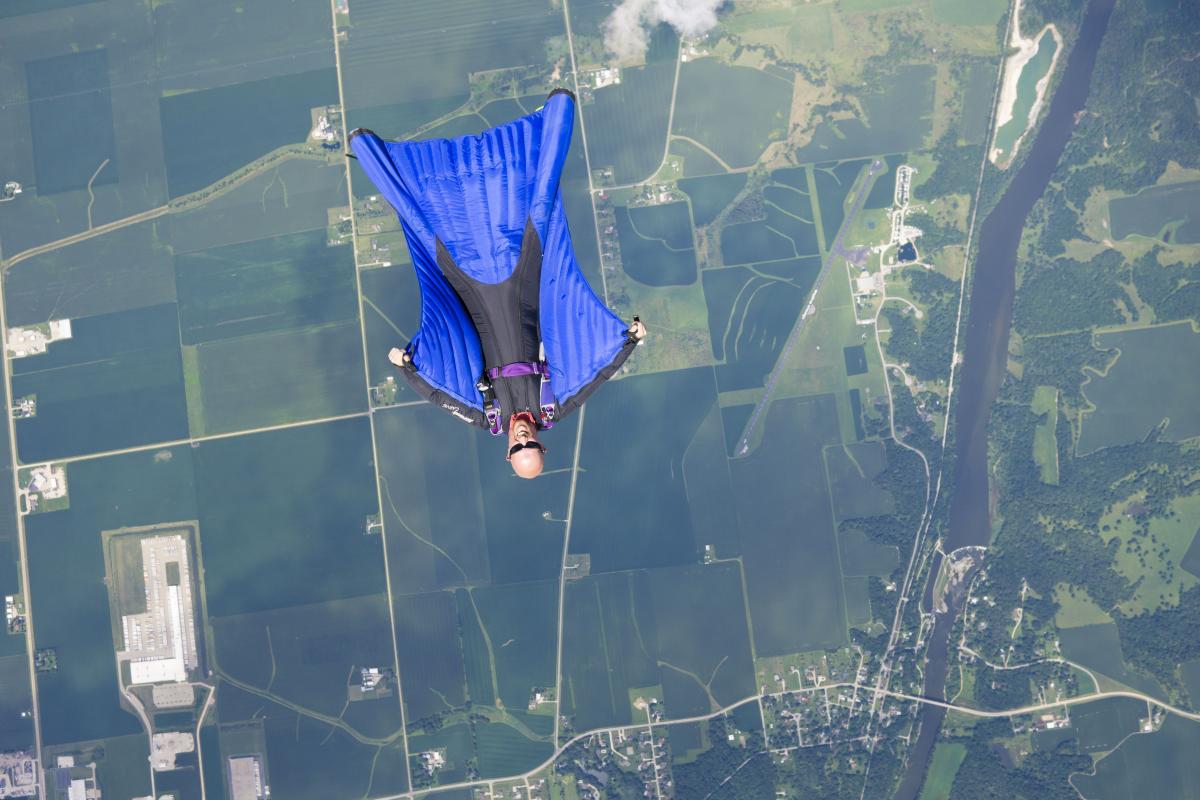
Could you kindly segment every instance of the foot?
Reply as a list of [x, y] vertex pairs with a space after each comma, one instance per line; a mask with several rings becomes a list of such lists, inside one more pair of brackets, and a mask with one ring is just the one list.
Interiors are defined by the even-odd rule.
[[398, 367], [406, 367], [412, 360], [407, 351], [400, 348], [393, 347], [388, 354], [389, 361]]

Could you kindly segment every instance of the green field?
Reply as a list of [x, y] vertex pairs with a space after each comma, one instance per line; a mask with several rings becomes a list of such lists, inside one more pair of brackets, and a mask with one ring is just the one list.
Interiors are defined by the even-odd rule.
[[165, 96], [160, 102], [163, 153], [171, 198], [189, 194], [216, 182], [241, 167], [281, 146], [305, 141], [311, 127], [310, 108], [338, 103], [337, 79], [334, 69], [328, 68]]
[[1059, 458], [1056, 431], [1058, 416], [1058, 388], [1050, 386], [1037, 386], [1031, 404], [1031, 411], [1040, 418], [1034, 432], [1033, 459], [1038, 466], [1042, 482], [1051, 485], [1057, 485], [1059, 480]]
[[821, 447], [836, 442], [839, 430], [834, 396], [829, 394], [806, 398], [774, 401], [767, 412], [763, 442], [747, 456], [730, 462], [741, 524], [743, 556], [757, 657], [780, 655], [843, 645], [847, 635], [838, 549]]
[[886, 451], [881, 442], [865, 442], [853, 444], [829, 446], [823, 450], [836, 519], [841, 520], [892, 514], [895, 510], [894, 500], [889, 492], [880, 486], [877, 480], [887, 465]]
[[400, 729], [398, 695], [347, 703], [347, 686], [360, 683], [359, 670], [366, 667], [395, 668], [386, 596], [381, 594], [211, 619], [215, 658], [222, 674], [283, 700], [329, 717], [339, 717], [363, 735], [383, 738]]
[[967, 25], [996, 26], [1007, 10], [1008, 6], [1003, 0], [932, 0], [932, 12], [938, 20], [955, 25]]
[[[690, 521], [688, 495], [678, 464], [716, 398], [711, 369], [698, 368], [629, 378], [608, 386], [587, 403], [587, 422], [583, 434], [570, 545], [571, 553], [590, 554], [592, 573], [685, 564], [697, 562], [699, 549]], [[672, 397], [689, 397], [689, 403], [676, 405], [668, 415], [642, 413]], [[653, 442], [653, 446], [644, 448], [637, 459], [629, 460], [628, 439]], [[654, 496], [654, 504], [613, 504], [613, 497]], [[625, 430], [626, 436], [613, 437], [611, 430]]]
[[[525, 710], [535, 688], [553, 687], [555, 680], [556, 627], [558, 586], [556, 582], [539, 582], [490, 587], [474, 590], [474, 594], [495, 668], [500, 702], [504, 707], [519, 711]], [[464, 655], [469, 662], [477, 655], [469, 652]]]
[[[161, 221], [148, 221], [123, 228], [101, 237], [96, 237], [33, 257], [5, 271], [5, 299], [8, 325], [13, 326], [42, 323], [50, 319], [87, 317], [170, 303], [175, 300], [175, 282], [171, 253], [167, 245], [168, 225]], [[5, 253], [12, 246], [6, 236]]]
[[316, 230], [218, 247], [177, 256], [175, 261], [177, 294], [179, 298], [179, 329], [184, 346], [282, 330], [290, 330], [354, 319], [357, 313], [353, 254], [350, 247], [327, 247], [325, 229]]
[[648, 578], [657, 628], [659, 672], [668, 714], [677, 718], [707, 713], [754, 693], [754, 675], [740, 571], [737, 564], [724, 563], [704, 566], [690, 566], [651, 571]]
[[675, 73], [675, 62], [651, 62], [645, 66], [622, 70], [620, 83], [596, 90], [594, 103], [582, 107], [582, 113], [589, 129], [588, 150], [592, 169], [612, 168], [615, 182], [620, 185], [646, 180], [657, 170], [666, 151], [670, 102]]
[[[724, 64], [712, 58], [704, 58], [681, 65], [672, 133], [697, 141], [717, 154], [725, 163], [734, 168], [747, 167], [755, 163], [771, 140], [782, 137], [786, 132], [792, 89], [790, 82], [760, 70]], [[715, 96], [723, 99], [720, 104], [712, 102]]]
[[997, 154], [996, 161], [1004, 161], [1011, 157], [1013, 148], [1031, 125], [1030, 115], [1037, 97], [1037, 85], [1047, 74], [1053, 61], [1057, 47], [1052, 32], [1048, 30], [1043, 33], [1038, 41], [1036, 53], [1023, 66], [1017, 84], [1017, 96], [1012, 108], [1012, 116], [1007, 122], [996, 130], [992, 145], [992, 152]]
[[1200, 243], [1200, 180], [1183, 183], [1150, 187], [1133, 195], [1114, 198], [1109, 201], [1109, 216], [1113, 238], [1120, 239], [1134, 235], [1159, 239], [1178, 244]]
[[394, 597], [396, 637], [407, 718], [410, 723], [463, 705], [466, 700], [466, 677], [464, 669], [463, 647], [458, 634], [461, 614], [475, 614], [472, 607], [460, 609], [455, 600], [455, 595], [447, 592]]
[[510, 726], [502, 724], [487, 723], [476, 726], [476, 753], [480, 777], [500, 777], [526, 771], [536, 766], [551, 756], [554, 749], [549, 741], [535, 741], [527, 738]]
[[23, 461], [32, 463], [66, 455], [113, 450], [143, 444], [181, 439], [187, 437], [187, 419], [175, 307], [173, 303], [73, 321], [71, 339], [55, 342], [45, 353], [13, 361], [13, 395], [38, 394], [38, 415], [16, 423], [19, 452]]
[[938, 743], [935, 748], [931, 764], [927, 772], [925, 781], [918, 800], [949, 800], [950, 794], [958, 769], [966, 755], [966, 747], [958, 743]]
[[487, 580], [489, 573], [482, 502], [475, 453], [479, 441], [475, 430], [437, 409], [421, 406], [409, 408], [395, 408], [376, 414], [376, 429], [379, 479], [382, 492], [384, 525], [387, 530], [393, 592], [400, 594], [412, 594]]
[[364, 535], [367, 517], [378, 513], [369, 425], [361, 418], [206, 442], [194, 451], [195, 477], [209, 613], [217, 617], [375, 594], [385, 589], [381, 542], [377, 537]]
[[1163, 691], [1151, 681], [1133, 672], [1126, 667], [1116, 624], [1108, 622], [1061, 629], [1059, 635], [1063, 657], [1128, 686], [1152, 695], [1161, 695]]
[[880, 154], [908, 152], [922, 148], [932, 126], [936, 69], [931, 65], [903, 65], [895, 68], [894, 72], [859, 96], [860, 106], [864, 114], [847, 120], [825, 121], [819, 125], [810, 143], [799, 149], [796, 156], [800, 163], [859, 157]]
[[567, 583], [563, 651], [563, 712], [573, 715], [574, 729], [579, 730], [634, 722], [629, 696], [630, 690], [658, 683], [658, 630], [653, 602], [649, 590], [654, 573], [639, 571], [598, 575]]
[[1161, 326], [1096, 334], [1096, 346], [1103, 349], [1114, 348], [1120, 353], [1103, 375], [1091, 372], [1083, 387], [1084, 395], [1094, 408], [1084, 416], [1077, 452], [1085, 454], [1101, 448], [1140, 440], [1165, 420], [1169, 420], [1162, 437], [1171, 441], [1180, 441], [1200, 434], [1200, 382], [1180, 380], [1180, 376], [1189, 375], [1200, 360], [1200, 334], [1193, 330], [1191, 323], [1186, 321]]
[[1095, 775], [1073, 775], [1071, 784], [1086, 797], [1110, 800], [1137, 797], [1157, 797], [1190, 800], [1200, 797], [1200, 761], [1194, 757], [1200, 746], [1200, 724], [1168, 714], [1160, 730], [1156, 733], [1131, 737], [1119, 748], [1097, 763]]
[[358, 323], [352, 320], [323, 326], [208, 342], [184, 349], [185, 369], [190, 433], [194, 436], [221, 433], [366, 411], [367, 395], [363, 380], [361, 335]]
[[1076, 732], [1080, 749], [1086, 752], [1104, 752], [1112, 749], [1128, 735], [1140, 730], [1140, 721], [1147, 716], [1147, 704], [1135, 698], [1119, 697], [1102, 699], [1071, 709], [1071, 723]]
[[616, 212], [616, 227], [621, 246], [621, 260], [623, 271], [635, 280], [648, 286], [680, 286], [694, 283], [696, 276], [696, 258], [692, 243], [692, 228], [687, 203], [671, 203], [664, 205], [631, 208], [617, 207]]

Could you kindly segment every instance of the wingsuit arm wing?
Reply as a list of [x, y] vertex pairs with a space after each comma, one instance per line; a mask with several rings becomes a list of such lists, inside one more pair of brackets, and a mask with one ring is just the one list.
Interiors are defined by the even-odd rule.
[[401, 371], [409, 385], [422, 397], [464, 421], [486, 428], [482, 399], [475, 385], [483, 370], [483, 357], [478, 335], [467, 311], [436, 263], [436, 236], [412, 196], [401, 144], [385, 142], [372, 132], [360, 129], [351, 134], [350, 146], [368, 177], [398, 212], [421, 292], [421, 323], [407, 349], [412, 358], [412, 363]]
[[563, 89], [551, 95], [542, 110], [543, 115], [537, 180], [530, 208], [530, 216], [543, 246], [539, 316], [541, 336], [550, 370], [551, 387], [558, 404], [560, 417], [574, 410], [600, 385], [614, 375], [637, 344], [628, 334], [627, 325], [611, 312], [589, 285], [574, 254], [560, 188], [560, 181], [571, 140], [575, 111], [574, 97]]

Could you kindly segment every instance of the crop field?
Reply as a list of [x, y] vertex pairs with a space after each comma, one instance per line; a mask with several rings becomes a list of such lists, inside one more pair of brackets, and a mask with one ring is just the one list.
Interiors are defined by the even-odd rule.
[[212, 619], [215, 657], [222, 674], [272, 696], [329, 717], [339, 717], [367, 737], [385, 737], [401, 728], [398, 699], [395, 693], [388, 697], [347, 703], [347, 686], [359, 684], [359, 670], [368, 667], [393, 668], [392, 636], [385, 595], [381, 594]]
[[679, 41], [672, 35], [652, 44], [648, 62], [645, 66], [622, 70], [621, 83], [597, 90], [594, 103], [582, 106], [583, 119], [590, 125], [588, 146], [592, 169], [612, 168], [615, 181], [619, 185], [645, 180], [657, 170], [666, 152], [670, 101], [676, 66], [674, 58]]
[[764, 277], [743, 266], [708, 271], [703, 272], [706, 298], [711, 298], [709, 325], [715, 354], [723, 355], [725, 363], [716, 370], [719, 389], [723, 391], [760, 387], [773, 367], [802, 308], [807, 292], [791, 283]]
[[1168, 714], [1161, 729], [1153, 734], [1132, 736], [1115, 751], [1099, 761], [1094, 775], [1075, 775], [1071, 777], [1071, 784], [1085, 796], [1106, 800], [1135, 797], [1168, 797], [1192, 800], [1200, 795], [1200, 761], [1194, 757], [1200, 746], [1200, 724]]
[[1133, 235], [1154, 238], [1177, 244], [1200, 243], [1200, 180], [1183, 183], [1150, 187], [1130, 196], [1114, 198], [1109, 202], [1109, 217], [1114, 238], [1121, 239]]
[[16, 397], [39, 394], [38, 415], [17, 422], [18, 447], [23, 461], [35, 462], [68, 455], [111, 450], [142, 444], [187, 437], [187, 420], [175, 308], [172, 304], [92, 317], [73, 322], [71, 339], [55, 342], [45, 353], [13, 360], [13, 392]]
[[475, 454], [478, 440], [476, 430], [442, 412], [423, 406], [390, 409], [375, 415], [383, 519], [387, 530], [393, 592], [409, 594], [486, 581], [489, 575], [483, 503]]
[[812, 175], [818, 196], [823, 234], [827, 247], [831, 244], [842, 224], [844, 219], [846, 200], [855, 181], [863, 168], [867, 165], [867, 161], [844, 161], [836, 164], [822, 164], [813, 169]]
[[714, 402], [684, 454], [681, 462], [691, 516], [694, 540], [701, 549], [711, 545], [715, 556], [722, 558], [732, 557], [740, 553], [740, 540], [728, 462], [723, 456], [726, 450], [720, 407]]
[[1079, 453], [1084, 454], [1101, 448], [1140, 440], [1154, 427], [1169, 419], [1162, 437], [1176, 442], [1200, 434], [1200, 382], [1178, 380], [1179, 376], [1189, 374], [1196, 363], [1200, 363], [1200, 334], [1192, 329], [1191, 323], [1186, 321], [1161, 326], [1096, 334], [1096, 347], [1118, 349], [1120, 354], [1103, 375], [1091, 372], [1083, 387], [1086, 398], [1095, 408], [1084, 416], [1078, 446]]
[[1071, 723], [1077, 734], [1080, 749], [1086, 752], [1104, 752], [1112, 749], [1128, 735], [1140, 730], [1140, 720], [1148, 715], [1146, 703], [1134, 698], [1117, 697], [1101, 699], [1075, 708], [1071, 714]]
[[1059, 478], [1059, 458], [1056, 431], [1058, 416], [1058, 388], [1049, 386], [1037, 386], [1031, 404], [1032, 413], [1041, 417], [1035, 429], [1033, 447], [1033, 457], [1039, 468], [1042, 483], [1057, 485]]
[[635, 722], [629, 696], [630, 690], [656, 684], [659, 679], [659, 634], [650, 586], [662, 573], [638, 571], [597, 575], [567, 583], [563, 651], [564, 712], [574, 715], [575, 730]]
[[891, 494], [876, 483], [876, 479], [887, 466], [886, 448], [879, 442], [865, 442], [853, 444], [832, 446], [823, 449], [835, 516], [840, 520], [884, 515], [894, 513], [895, 507]]
[[36, 647], [56, 649], [59, 670], [39, 674], [38, 684], [43, 742], [59, 744], [139, 733], [138, 718], [120, 708], [108, 594], [104, 581], [104, 560], [100, 532], [124, 527], [197, 518], [197, 508], [192, 486], [192, 451], [186, 447], [80, 462], [69, 466], [71, 505], [68, 510], [28, 517], [25, 522], [30, 556], [31, 603], [37, 610]]
[[1061, 629], [1059, 633], [1063, 657], [1128, 686], [1152, 695], [1161, 695], [1161, 690], [1154, 683], [1134, 673], [1125, 666], [1124, 656], [1115, 623], [1110, 622]]
[[802, 162], [814, 162], [882, 154], [907, 152], [922, 148], [932, 128], [932, 119], [936, 69], [931, 65], [904, 65], [896, 68], [892, 75], [859, 97], [865, 118], [856, 117], [846, 120], [821, 122], [810, 143], [798, 151], [797, 158]]
[[437, 592], [427, 594], [395, 597], [396, 637], [407, 718], [411, 722], [463, 705], [466, 699], [466, 679], [461, 641], [458, 633], [460, 614], [474, 615], [473, 608], [459, 609], [453, 593]]
[[754, 672], [740, 572], [736, 563], [703, 565], [696, 565], [652, 571], [649, 580], [657, 631], [660, 674], [667, 711], [672, 717], [683, 717], [707, 713], [754, 693]]
[[477, 607], [468, 589], [457, 589], [454, 594], [459, 613], [461, 643], [467, 686], [467, 693], [473, 703], [483, 705], [495, 705], [498, 687], [496, 682], [494, 662]]
[[183, 349], [190, 433], [195, 436], [241, 430], [365, 411], [368, 397], [363, 389], [362, 347], [358, 322], [352, 320], [321, 326], [265, 333], [247, 337], [206, 342]]
[[[175, 302], [175, 280], [171, 253], [164, 243], [167, 237], [167, 225], [159, 221], [148, 221], [33, 257], [8, 269], [5, 275], [5, 299], [8, 325], [13, 326], [35, 324], [61, 318], [74, 319]], [[6, 235], [5, 242], [6, 252], [12, 245]]]
[[206, 187], [248, 163], [283, 145], [304, 142], [311, 128], [310, 109], [338, 103], [336, 72], [328, 68], [166, 96], [160, 102], [163, 147], [170, 197], [179, 197]]
[[[589, 401], [581, 451], [570, 552], [590, 555], [592, 573], [693, 563], [698, 557], [698, 546], [691, 528], [687, 493], [678, 464], [716, 397], [711, 370], [699, 368], [624, 379], [611, 385]], [[669, 415], [644, 413], [674, 397], [689, 397], [689, 403], [675, 405]], [[653, 496], [656, 502], [648, 506], [612, 503], [612, 497]], [[628, 440], [654, 441], [634, 461], [628, 458]], [[608, 431], [622, 429], [627, 435], [615, 438]]]
[[[555, 676], [557, 582], [546, 581], [484, 588], [473, 591], [482, 620], [486, 643], [493, 660], [499, 692], [499, 700], [505, 707], [517, 710], [525, 709], [535, 688], [554, 686]], [[476, 654], [466, 653], [469, 662]]]
[[938, 743], [934, 751], [933, 758], [918, 800], [949, 800], [950, 794], [958, 769], [966, 755], [966, 747], [959, 743]]
[[[399, 6], [386, 0], [363, 0], [351, 8], [349, 37], [342, 47], [342, 65], [346, 107], [350, 111], [349, 129], [368, 123], [358, 121], [355, 110], [407, 104], [409, 119], [423, 112], [428, 116], [420, 122], [430, 121], [467, 100], [469, 73], [530, 64], [531, 54], [543, 58], [548, 39], [565, 34], [562, 11], [537, 0], [473, 0], [449, 6], [437, 0], [423, 0]], [[392, 135], [399, 136], [407, 131], [397, 128]], [[436, 62], [437, 70], [427, 69]]]
[[[993, 86], [996, 80], [996, 68], [991, 62], [974, 62], [968, 67], [966, 76], [963, 81], [963, 94], [962, 107], [959, 123], [960, 140], [963, 144], [976, 145], [983, 144], [987, 137], [989, 120], [993, 103]], [[954, 3], [955, 7], [967, 4]]]
[[847, 635], [837, 543], [821, 448], [838, 440], [837, 412], [833, 395], [775, 401], [767, 412], [763, 442], [750, 455], [730, 462], [741, 524], [743, 556], [757, 658], [842, 645]]
[[686, 203], [674, 203], [668, 205], [631, 208], [617, 207], [616, 212], [616, 226], [621, 245], [622, 268], [631, 278], [649, 286], [671, 286], [692, 284], [696, 277], [696, 258], [691, 239], [692, 231]]
[[[781, 138], [786, 132], [788, 121], [786, 110], [791, 105], [792, 83], [767, 72], [747, 67], [725, 65], [711, 57], [681, 64], [672, 133], [698, 142], [714, 152], [727, 164], [735, 168], [752, 166], [772, 139]], [[715, 96], [723, 99], [719, 104], [711, 102]]]
[[213, 248], [176, 257], [176, 284], [179, 301], [179, 327], [183, 345], [187, 345], [353, 319], [356, 315], [356, 304], [353, 253], [350, 247], [328, 248], [323, 229]]
[[367, 343], [367, 360], [371, 385], [377, 385], [391, 377], [400, 388], [399, 403], [416, 398], [388, 359], [387, 354], [391, 347], [407, 345], [419, 326], [420, 305], [419, 292], [414, 272], [405, 266], [363, 270], [361, 274], [363, 304], [362, 311]]
[[689, 196], [693, 221], [696, 228], [711, 224], [731, 203], [746, 185], [746, 174], [737, 174], [708, 175], [703, 177], [681, 179], [677, 184], [679, 189]]
[[[210, 615], [225, 616], [373, 594], [385, 589], [381, 543], [378, 537], [365, 535], [367, 517], [378, 513], [368, 422], [360, 418], [206, 442], [194, 450], [196, 492], [200, 506], [200, 530]], [[260, 476], [263, 480], [247, 480], [247, 476]]]
[[1190, 545], [1179, 563], [1181, 568], [1187, 571], [1197, 578], [1200, 578], [1200, 527], [1197, 531], [1193, 534]]
[[540, 764], [553, 753], [555, 747], [548, 741], [536, 741], [526, 737], [509, 725], [494, 723], [482, 723], [476, 727], [476, 753], [479, 772], [483, 778], [504, 776], [526, 771]]

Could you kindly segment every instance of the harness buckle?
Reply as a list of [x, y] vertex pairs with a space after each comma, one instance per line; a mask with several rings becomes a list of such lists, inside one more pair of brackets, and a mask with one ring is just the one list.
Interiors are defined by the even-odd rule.
[[540, 384], [540, 421], [543, 428], [548, 429], [552, 428], [554, 424], [555, 410], [555, 400], [550, 383], [549, 371], [546, 367], [542, 373]]
[[502, 435], [503, 430], [500, 405], [496, 398], [493, 386], [487, 375], [481, 376], [476, 385], [484, 400], [484, 410], [490, 433], [494, 436]]

